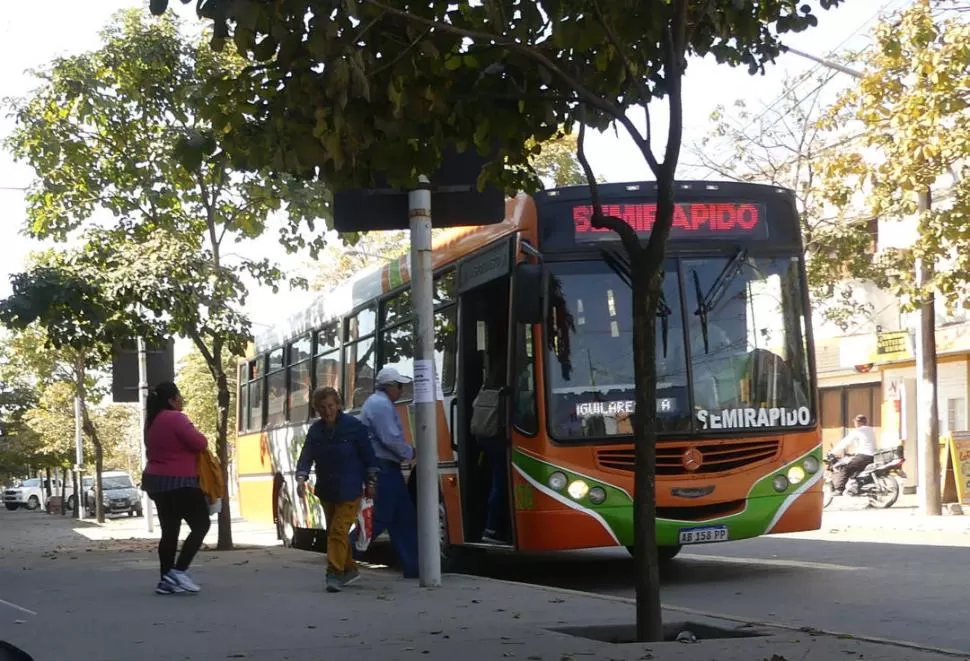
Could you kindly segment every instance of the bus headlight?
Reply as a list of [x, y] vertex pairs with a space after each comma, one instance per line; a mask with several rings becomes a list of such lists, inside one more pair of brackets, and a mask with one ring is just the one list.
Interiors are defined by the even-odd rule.
[[802, 467], [798, 466], [792, 466], [787, 473], [787, 479], [792, 485], [796, 485], [803, 481], [806, 475], [805, 471]]
[[587, 483], [582, 480], [575, 480], [569, 484], [568, 491], [569, 495], [575, 500], [579, 500], [585, 497], [589, 493], [590, 489]]
[[780, 493], [788, 489], [789, 485], [789, 481], [787, 477], [783, 475], [778, 475], [772, 480], [772, 485], [775, 490]]
[[820, 465], [819, 460], [813, 456], [809, 456], [801, 463], [804, 469], [808, 474], [812, 474], [816, 473], [819, 469]]
[[549, 487], [556, 491], [560, 491], [566, 487], [567, 482], [567, 478], [565, 474], [561, 472], [555, 472], [548, 476], [547, 480]]
[[590, 502], [595, 505], [599, 505], [605, 502], [607, 496], [605, 490], [600, 487], [592, 487], [587, 495]]

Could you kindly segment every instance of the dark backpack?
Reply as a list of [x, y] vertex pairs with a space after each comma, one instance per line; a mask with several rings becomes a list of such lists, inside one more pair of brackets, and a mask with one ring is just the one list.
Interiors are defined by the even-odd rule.
[[470, 429], [473, 436], [479, 439], [485, 439], [497, 436], [501, 432], [504, 415], [504, 398], [500, 389], [490, 389], [482, 388], [474, 400], [472, 406], [472, 415]]

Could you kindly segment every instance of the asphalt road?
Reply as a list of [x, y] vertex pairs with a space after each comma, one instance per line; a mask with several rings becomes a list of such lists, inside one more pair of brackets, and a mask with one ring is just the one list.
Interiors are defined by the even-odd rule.
[[[726, 615], [751, 621], [805, 627], [965, 651], [970, 655], [970, 629], [965, 618], [970, 597], [970, 549], [954, 545], [967, 542], [954, 537], [953, 546], [929, 545], [850, 541], [822, 533], [822, 539], [775, 537], [687, 548], [662, 575], [662, 601], [665, 606]], [[632, 585], [633, 561], [624, 550], [607, 550], [528, 557], [490, 556], [476, 572], [487, 576], [631, 598], [635, 596]], [[892, 538], [893, 531], [885, 531], [884, 538]]]
[[[965, 618], [970, 597], [970, 517], [942, 517], [930, 522], [917, 516], [915, 510], [901, 508], [883, 512], [845, 510], [827, 513], [821, 532], [690, 547], [662, 574], [662, 600], [667, 607], [793, 627], [810, 627], [847, 634], [915, 643], [931, 647], [964, 650], [970, 658], [970, 629]], [[475, 573], [485, 576], [629, 598], [635, 596], [632, 585], [633, 563], [624, 549], [529, 556], [491, 554]], [[70, 556], [69, 548], [83, 552], [100, 549], [150, 550], [153, 541], [131, 539], [141, 522], [122, 520], [104, 528], [82, 523], [83, 535], [56, 518], [37, 513], [0, 511], [0, 561], [16, 563], [26, 555], [32, 563], [54, 561], [51, 550], [62, 549], [60, 557]]]

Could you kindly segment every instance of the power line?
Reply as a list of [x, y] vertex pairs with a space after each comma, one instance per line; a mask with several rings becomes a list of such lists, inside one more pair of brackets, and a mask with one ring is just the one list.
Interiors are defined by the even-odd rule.
[[[797, 78], [795, 83], [788, 89], [784, 91], [770, 104], [760, 113], [756, 116], [742, 129], [742, 133], [746, 132], [753, 124], [777, 106], [788, 94], [792, 93], [800, 86], [806, 82], [824, 65], [817, 63]], [[839, 50], [847, 43], [869, 25], [886, 9], [892, 5], [899, 3], [902, 0], [888, 0], [879, 8], [865, 21], [830, 51], [831, 54]]]

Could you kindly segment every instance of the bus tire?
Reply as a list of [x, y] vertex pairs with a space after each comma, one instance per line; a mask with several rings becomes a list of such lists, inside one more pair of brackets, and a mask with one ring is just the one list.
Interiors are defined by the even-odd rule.
[[284, 547], [305, 550], [311, 550], [314, 540], [314, 531], [309, 529], [297, 527], [293, 523], [293, 508], [288, 491], [284, 488], [279, 488], [277, 499], [277, 529], [278, 537], [282, 542]]
[[[682, 545], [675, 545], [673, 546], [661, 546], [657, 548], [658, 563], [665, 564], [670, 562], [679, 554], [682, 549]], [[626, 547], [631, 556], [635, 556], [635, 547], [631, 545]]]
[[475, 573], [485, 552], [479, 549], [475, 549], [452, 544], [449, 537], [447, 511], [444, 501], [439, 491], [439, 502], [438, 507], [439, 517], [440, 564], [442, 573], [459, 573], [466, 572]]

